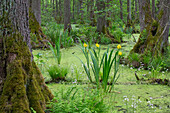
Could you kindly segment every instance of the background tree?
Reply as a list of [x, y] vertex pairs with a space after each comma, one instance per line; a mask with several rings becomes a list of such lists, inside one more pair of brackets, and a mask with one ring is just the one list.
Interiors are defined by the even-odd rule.
[[170, 5], [170, 1], [168, 0], [160, 0], [161, 5], [160, 9], [160, 13], [157, 15], [158, 19], [159, 20], [156, 20], [152, 19], [150, 4], [150, 1], [146, 0], [144, 3], [142, 8], [143, 8], [145, 13], [139, 13], [141, 14], [145, 14], [140, 17], [145, 17], [143, 25], [140, 27], [144, 27], [140, 35], [140, 37], [138, 41], [135, 45], [130, 54], [133, 52], [141, 54], [143, 54], [141, 57], [144, 55], [147, 56], [151, 55], [153, 57], [151, 58], [157, 57], [161, 55], [162, 55], [167, 52], [168, 42], [169, 25], [170, 26], [168, 23], [170, 22], [170, 11], [169, 7]]
[[64, 31], [67, 30], [68, 30], [69, 34], [71, 30], [71, 23], [70, 19], [71, 15], [70, 2], [70, 0], [64, 0], [64, 16], [65, 14], [64, 19]]
[[39, 113], [44, 113], [46, 102], [47, 102], [54, 97], [53, 96], [46, 85], [45, 85], [43, 76], [42, 76], [40, 71], [33, 60], [33, 57], [31, 52], [31, 48], [29, 26], [29, 4], [28, 6], [29, 1], [27, 0], [2, 0], [1, 3], [1, 10], [0, 23], [3, 27], [0, 28], [0, 55], [1, 53], [0, 62], [1, 63], [0, 70], [0, 112], [2, 113], [9, 112], [26, 113], [24, 112], [31, 113], [31, 108], [32, 108]]
[[105, 9], [105, 2], [102, 0], [97, 0], [96, 3], [98, 13], [97, 14], [97, 31], [99, 34], [104, 33], [102, 34], [106, 34], [105, 18], [106, 14]]
[[127, 0], [127, 14], [128, 12], [127, 19], [127, 27], [130, 27], [131, 25], [132, 18], [131, 17], [131, 0]]
[[33, 11], [36, 19], [39, 23], [41, 26], [41, 0], [30, 0], [30, 4]]

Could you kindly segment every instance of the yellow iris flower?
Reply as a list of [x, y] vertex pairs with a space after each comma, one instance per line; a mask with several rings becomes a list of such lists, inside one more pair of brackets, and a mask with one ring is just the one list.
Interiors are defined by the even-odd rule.
[[96, 47], [100, 48], [98, 47], [101, 46], [97, 43], [96, 42]]
[[121, 45], [119, 44], [117, 47], [117, 49], [121, 49]]
[[121, 56], [122, 54], [122, 52], [119, 52], [118, 55]]
[[88, 46], [85, 42], [84, 45], [84, 47], [87, 47]]

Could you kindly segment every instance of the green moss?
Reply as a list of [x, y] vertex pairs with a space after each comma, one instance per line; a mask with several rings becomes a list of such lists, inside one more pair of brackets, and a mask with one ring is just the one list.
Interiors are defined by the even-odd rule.
[[[31, 43], [33, 48], [40, 48], [47, 47], [47, 44], [42, 40], [45, 39], [46, 39], [46, 37], [44, 33], [43, 34], [42, 29], [35, 17], [35, 16], [31, 8], [29, 8], [29, 27], [31, 31], [31, 33], [33, 37], [31, 38], [34, 38], [34, 43], [33, 40], [31, 40], [32, 42]], [[38, 44], [35, 44], [35, 41], [37, 43], [38, 41]], [[35, 35], [36, 36], [33, 35], [34, 33]]]
[[23, 42], [22, 36], [18, 33], [17, 33], [12, 36], [14, 37], [6, 37], [6, 64], [7, 62], [6, 71], [6, 79], [4, 83], [3, 91], [0, 97], [0, 112], [3, 113], [10, 112], [19, 113], [23, 113], [28, 112], [26, 113], [31, 113], [30, 107], [31, 109], [31, 107], [38, 113], [44, 113], [46, 102], [53, 98], [53, 96], [45, 84], [42, 76], [39, 70], [33, 61], [31, 61], [31, 54], [29, 49], [27, 46], [26, 42]]

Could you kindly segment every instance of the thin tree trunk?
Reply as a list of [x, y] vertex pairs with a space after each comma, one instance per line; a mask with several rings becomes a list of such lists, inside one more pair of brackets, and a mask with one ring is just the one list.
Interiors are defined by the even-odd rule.
[[63, 18], [61, 17], [63, 17], [62, 4], [62, 0], [59, 0], [59, 23], [62, 23], [63, 22]]
[[119, 0], [120, 4], [120, 17], [123, 22], [123, 11], [122, 4], [122, 0]]
[[73, 4], [72, 17], [73, 21], [75, 18], [74, 13], [75, 15], [75, 0], [73, 0]]
[[146, 0], [138, 0], [139, 8], [139, 14], [140, 28], [140, 32], [142, 32], [144, 30], [145, 26], [145, 21], [144, 23], [145, 18], [145, 14], [143, 8], [143, 4], [145, 4]]
[[105, 9], [105, 2], [103, 1], [96, 1], [97, 9], [99, 11], [97, 19], [97, 31], [99, 34], [104, 33], [102, 34], [106, 34], [105, 20], [105, 16], [106, 16], [104, 11]]
[[64, 0], [64, 31], [67, 30], [68, 30], [69, 34], [71, 30], [71, 23], [70, 19], [71, 15], [70, 2], [70, 0]]
[[83, 20], [84, 16], [84, 9], [83, 5], [84, 1], [82, 0], [80, 0], [80, 23], [83, 24], [84, 24], [84, 18]]
[[152, 0], [152, 16], [155, 20], [155, 0]]
[[135, 0], [135, 20], [138, 20], [138, 0]]
[[94, 7], [94, 0], [90, 0], [90, 18], [91, 22], [90, 25], [95, 26], [96, 24], [95, 20]]
[[131, 20], [132, 22], [131, 18], [132, 20], [131, 15], [131, 0], [127, 0], [127, 14], [128, 12], [127, 21], [127, 27], [130, 27], [131, 25]]
[[59, 14], [58, 7], [58, 0], [56, 0], [56, 16], [57, 18]]

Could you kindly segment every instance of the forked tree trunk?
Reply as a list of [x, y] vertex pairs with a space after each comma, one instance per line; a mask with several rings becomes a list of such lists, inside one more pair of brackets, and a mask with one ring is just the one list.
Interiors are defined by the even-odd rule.
[[29, 11], [28, 0], [2, 0], [2, 5], [6, 7], [8, 12], [9, 13], [3, 12], [7, 10], [2, 10], [5, 7], [1, 7], [2, 16], [0, 25], [4, 26], [0, 28], [0, 34], [2, 38], [0, 38], [0, 94], [0, 113], [31, 113], [31, 108], [32, 108], [38, 113], [43, 113], [46, 108], [46, 104], [49, 100], [53, 98], [52, 94], [46, 85], [45, 85], [43, 77], [40, 71], [33, 60], [33, 57], [31, 51], [30, 37], [29, 26], [29, 15], [28, 17]]
[[143, 5], [144, 13], [145, 11], [144, 27], [143, 31], [141, 33], [140, 37], [134, 47], [131, 51], [131, 53], [133, 52], [137, 53], [142, 54], [141, 57], [141, 61], [143, 56], [147, 56], [149, 57], [150, 55], [154, 57], [156, 57], [164, 54], [165, 53], [166, 53], [168, 45], [168, 37], [169, 27], [170, 25], [168, 24], [170, 21], [170, 1], [168, 0], [160, 0], [161, 3], [160, 12], [157, 16], [158, 16], [158, 20], [152, 20], [151, 10], [150, 5], [150, 1], [148, 0], [146, 0], [144, 5], [143, 3]]

